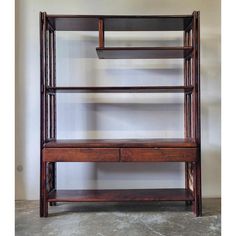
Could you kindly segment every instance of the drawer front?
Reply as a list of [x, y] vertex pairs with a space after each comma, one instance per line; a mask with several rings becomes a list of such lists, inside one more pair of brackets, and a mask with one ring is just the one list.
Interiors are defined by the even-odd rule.
[[43, 159], [44, 161], [57, 162], [115, 162], [119, 161], [119, 149], [117, 148], [44, 148], [43, 151]]
[[175, 162], [196, 161], [197, 159], [197, 149], [195, 148], [122, 148], [121, 151], [121, 161], [126, 162], [156, 162], [154, 161], [163, 162], [167, 161], [170, 162]]

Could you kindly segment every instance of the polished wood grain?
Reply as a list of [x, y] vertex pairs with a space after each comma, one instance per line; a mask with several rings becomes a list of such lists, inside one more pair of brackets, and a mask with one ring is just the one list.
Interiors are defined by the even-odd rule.
[[163, 15], [159, 16], [155, 15], [145, 15], [141, 16], [133, 15], [48, 15], [48, 21], [53, 28], [58, 31], [98, 31], [98, 23], [99, 19], [104, 19], [105, 24], [104, 29], [107, 31], [182, 31], [190, 25], [192, 21], [192, 15]]
[[59, 190], [53, 191], [49, 193], [48, 200], [50, 202], [56, 201], [57, 202], [115, 202], [139, 201], [178, 201], [193, 200], [193, 196], [190, 190], [182, 189], [138, 189], [120, 190], [115, 190]]
[[196, 142], [192, 139], [183, 139], [179, 138], [181, 139], [88, 139], [66, 140], [55, 140], [47, 142], [44, 144], [44, 148], [80, 148], [84, 147], [89, 148], [121, 148], [127, 147], [152, 148], [159, 147], [166, 148], [170, 147], [175, 148], [192, 148], [197, 147], [197, 146]]
[[153, 148], [95, 148], [73, 148], [43, 148], [43, 160], [49, 162], [108, 162], [120, 162], [118, 161], [127, 162], [174, 162], [188, 162], [197, 161], [197, 148], [161, 148], [157, 147]]
[[100, 48], [98, 47], [96, 48], [98, 56], [101, 59], [172, 59], [185, 58], [191, 56], [192, 51], [192, 47], [108, 47]]
[[105, 87], [99, 86], [101, 87], [47, 87], [47, 89], [46, 89], [48, 93], [191, 93], [193, 90], [193, 86], [124, 86], [120, 87], [120, 86]]
[[196, 161], [197, 159], [197, 149], [195, 148], [121, 148], [120, 154], [121, 156], [121, 161], [124, 162], [176, 162], [189, 162]]
[[118, 162], [119, 160], [119, 149], [113, 148], [44, 148], [43, 151], [43, 159], [44, 161], [53, 162]]

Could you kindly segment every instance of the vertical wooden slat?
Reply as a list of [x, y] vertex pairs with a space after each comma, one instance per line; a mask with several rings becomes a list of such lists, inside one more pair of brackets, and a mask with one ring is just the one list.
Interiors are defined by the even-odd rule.
[[[191, 116], [191, 100], [192, 94], [189, 94], [187, 97], [187, 104], [188, 120], [188, 137], [191, 137], [192, 136], [191, 127], [192, 122], [191, 121], [192, 117]], [[189, 58], [188, 59], [187, 63], [188, 65], [188, 70], [187, 74], [188, 72], [187, 79], [187, 84], [190, 85], [192, 84], [191, 77], [191, 68], [192, 70], [191, 61], [193, 59]], [[192, 28], [193, 27], [189, 28], [189, 32], [188, 43], [187, 41], [188, 46], [191, 46], [192, 44]]]
[[[187, 115], [188, 122], [187, 120], [188, 124], [188, 136], [189, 138], [192, 137], [191, 126], [191, 122], [192, 124], [191, 119], [192, 121], [191, 114], [191, 102], [192, 94], [188, 94], [187, 97], [187, 111], [188, 117]], [[187, 62], [188, 66], [187, 84], [188, 85], [192, 85], [191, 78], [191, 60], [193, 59], [189, 58]], [[190, 46], [190, 41], [189, 44]], [[190, 36], [189, 37], [190, 39]]]
[[104, 20], [103, 18], [99, 18], [98, 22], [99, 36], [99, 47], [102, 48], [105, 46], [104, 43]]
[[[52, 33], [52, 69], [52, 86], [56, 87], [56, 44], [55, 29]], [[56, 138], [56, 93], [52, 95], [52, 104], [53, 110], [52, 135], [55, 140]], [[56, 189], [56, 182], [57, 168], [56, 163], [52, 163], [52, 167], [53, 171], [52, 175], [53, 179], [53, 188]], [[52, 203], [50, 204], [52, 205], [56, 205], [56, 202]]]
[[193, 21], [192, 38], [193, 53], [192, 58], [192, 82], [194, 87], [192, 95], [192, 116], [191, 114], [192, 120], [192, 136], [195, 140], [196, 138], [196, 15], [194, 11], [193, 16]]
[[[45, 86], [46, 88], [49, 84], [49, 51], [49, 47], [48, 42], [49, 44], [48, 38], [49, 40], [49, 34], [48, 30], [46, 30], [45, 45]], [[45, 99], [45, 140], [46, 142], [49, 138], [49, 96], [45, 91], [45, 95], [44, 93]], [[47, 89], [43, 89], [45, 90]]]
[[47, 31], [49, 32], [48, 43], [49, 59], [49, 73], [48, 71], [49, 77], [49, 86], [52, 86], [53, 80], [53, 72], [52, 67], [53, 63], [52, 58], [52, 32], [51, 30]]
[[[54, 30], [52, 35], [53, 37], [53, 51], [52, 49], [53, 53], [53, 85], [55, 88], [56, 84], [56, 34], [55, 36], [56, 32]], [[56, 92], [53, 97], [53, 138], [56, 139], [56, 129], [57, 131], [56, 126], [57, 128], [56, 123], [57, 125], [56, 120], [56, 114], [57, 116], [56, 107]]]
[[45, 54], [46, 48], [45, 50], [46, 32], [46, 13], [44, 12], [45, 13], [40, 12], [40, 18], [39, 16], [40, 26], [40, 217], [44, 216], [44, 205], [43, 176], [43, 164], [42, 160], [43, 158], [42, 154], [43, 142], [44, 144], [46, 138], [45, 127], [45, 83], [46, 77], [45, 79], [46, 61]]
[[[188, 135], [188, 131], [187, 116], [187, 96], [188, 95], [184, 94], [184, 136], [186, 139]], [[184, 62], [184, 85], [187, 86], [187, 70], [188, 72], [187, 64], [187, 60], [185, 57]], [[187, 46], [188, 32], [184, 31], [184, 46]]]
[[[187, 96], [188, 95], [184, 94], [184, 137], [187, 138], [188, 134], [187, 116]], [[189, 185], [188, 164], [189, 163], [185, 162], [185, 188], [188, 189], [189, 189]], [[187, 60], [185, 57], [184, 62], [184, 84], [186, 87], [187, 83]], [[187, 46], [188, 31], [184, 31], [184, 46]], [[187, 200], [186, 202], [185, 201], [186, 205], [188, 204]]]
[[198, 125], [197, 136], [199, 144], [201, 143], [201, 112], [200, 95], [201, 97], [200, 90], [200, 13], [198, 10], [197, 15], [197, 71], [196, 69], [197, 75], [197, 91], [198, 95], [197, 97], [198, 107], [197, 112], [198, 110]]
[[[52, 43], [52, 32], [53, 31], [49, 30], [49, 84], [51, 88], [53, 85], [53, 60]], [[53, 137], [53, 96], [51, 93], [49, 96], [49, 138], [52, 139]]]

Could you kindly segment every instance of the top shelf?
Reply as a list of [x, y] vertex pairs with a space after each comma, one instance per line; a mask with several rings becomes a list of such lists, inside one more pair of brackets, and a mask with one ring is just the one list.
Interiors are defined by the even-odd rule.
[[107, 31], [182, 31], [188, 27], [191, 24], [193, 17], [192, 15], [158, 15], [160, 16], [152, 15], [143, 15], [139, 16], [135, 15], [47, 15], [47, 18], [50, 24], [55, 30], [60, 31], [98, 31], [98, 23], [99, 19], [104, 19], [104, 30]]

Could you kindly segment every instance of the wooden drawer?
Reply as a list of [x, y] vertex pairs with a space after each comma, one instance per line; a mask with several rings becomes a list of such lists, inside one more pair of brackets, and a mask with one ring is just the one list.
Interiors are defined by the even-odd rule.
[[115, 162], [119, 161], [119, 149], [117, 148], [44, 148], [43, 151], [43, 159], [44, 161], [57, 162]]
[[156, 162], [154, 161], [161, 162], [175, 162], [196, 161], [197, 157], [197, 149], [195, 148], [122, 148], [120, 154], [121, 152], [121, 161], [126, 162]]

